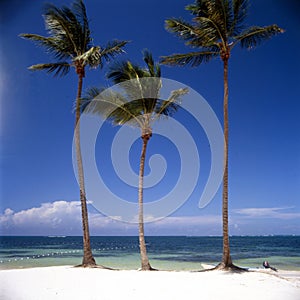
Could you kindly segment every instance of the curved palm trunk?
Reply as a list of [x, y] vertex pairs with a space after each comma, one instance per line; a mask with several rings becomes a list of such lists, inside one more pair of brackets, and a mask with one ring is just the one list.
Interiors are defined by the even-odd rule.
[[152, 270], [147, 254], [145, 241], [144, 232], [144, 227], [143, 206], [143, 192], [144, 170], [144, 165], [146, 153], [146, 150], [148, 142], [151, 136], [151, 134], [146, 134], [142, 136], [143, 142], [142, 150], [141, 155], [140, 161], [139, 178], [139, 189], [138, 193], [139, 213], [139, 242], [140, 246], [141, 264], [141, 269], [144, 270]]
[[82, 161], [80, 139], [80, 103], [84, 73], [82, 72], [78, 72], [78, 85], [76, 103], [76, 107], [75, 130], [75, 142], [76, 152], [77, 168], [79, 181], [80, 193], [81, 209], [82, 215], [83, 237], [83, 252], [84, 250], [83, 257], [82, 266], [86, 267], [87, 266], [95, 266], [96, 264], [95, 260], [92, 254], [90, 243], [90, 239], [88, 219], [88, 215], [85, 190], [84, 179], [83, 165]]
[[228, 126], [228, 69], [228, 59], [226, 56], [223, 60], [224, 66], [224, 101], [223, 106], [224, 114], [224, 168], [223, 187], [222, 204], [223, 226], [223, 252], [222, 265], [226, 268], [232, 266], [232, 262], [230, 254], [229, 238], [228, 223]]

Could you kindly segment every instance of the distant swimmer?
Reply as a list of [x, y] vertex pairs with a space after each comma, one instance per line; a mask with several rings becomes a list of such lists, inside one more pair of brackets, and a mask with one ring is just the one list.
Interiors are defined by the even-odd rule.
[[277, 269], [271, 266], [270, 265], [268, 261], [264, 261], [263, 264], [264, 268], [268, 269], [269, 268], [272, 270], [277, 272]]

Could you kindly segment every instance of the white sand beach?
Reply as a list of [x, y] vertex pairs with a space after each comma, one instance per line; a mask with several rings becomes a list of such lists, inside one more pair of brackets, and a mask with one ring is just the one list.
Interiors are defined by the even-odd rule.
[[83, 299], [87, 300], [98, 299], [104, 300], [115, 299], [147, 300], [160, 299], [191, 299], [195, 298], [208, 300], [213, 299], [232, 299], [296, 300], [300, 299], [300, 272], [292, 271], [267, 272], [260, 270], [238, 274], [220, 271], [206, 272], [179, 272], [159, 271], [149, 272], [124, 270], [120, 271], [76, 268], [69, 266], [51, 267], [24, 269], [0, 270], [0, 299], [7, 300], [24, 300]]

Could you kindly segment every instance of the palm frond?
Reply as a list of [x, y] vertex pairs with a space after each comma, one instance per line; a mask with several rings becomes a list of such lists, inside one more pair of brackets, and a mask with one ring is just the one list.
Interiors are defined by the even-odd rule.
[[205, 17], [201, 14], [194, 19], [195, 24], [190, 24], [180, 19], [172, 19], [166, 20], [166, 28], [169, 32], [173, 33], [185, 41], [186, 45], [196, 48], [204, 48], [211, 47], [218, 44], [219, 40], [222, 39], [222, 35], [214, 21], [209, 18]]
[[[151, 112], [153, 111], [156, 104], [156, 100], [154, 100], [159, 98], [159, 96], [160, 90], [162, 86], [162, 83], [160, 78], [161, 76], [161, 69], [159, 64], [154, 62], [154, 60], [152, 55], [149, 50], [144, 50], [143, 52], [143, 56], [144, 60], [147, 65], [148, 69], [148, 74], [151, 78], [142, 81], [143, 93], [149, 99], [145, 104], [146, 108], [146, 112]], [[148, 77], [147, 75], [146, 73], [146, 77]]]
[[271, 38], [271, 37], [283, 32], [285, 31], [276, 25], [271, 25], [269, 26], [262, 27], [256, 26], [254, 26], [247, 29], [239, 35], [235, 37], [236, 42], [233, 44], [240, 43], [242, 48], [252, 49], [254, 48], [263, 42]]
[[73, 4], [72, 5], [72, 10], [78, 21], [87, 29], [89, 28], [89, 24], [87, 14], [85, 5], [83, 1], [81, 0], [75, 0]]
[[[91, 40], [89, 28], [84, 28], [85, 24], [81, 19], [85, 17], [80, 15], [80, 12], [75, 13], [73, 10], [68, 7], [64, 7], [62, 8], [63, 16], [63, 20], [67, 20], [66, 25], [66, 29], [68, 30], [69, 34], [68, 36], [77, 48], [75, 49], [77, 49], [76, 53], [79, 54], [84, 52], [91, 47], [90, 42], [91, 44]], [[74, 9], [74, 4], [72, 8]]]
[[145, 77], [149, 77], [149, 74], [143, 69], [139, 66], [129, 61], [120, 61], [122, 62], [117, 62], [111, 65], [107, 74], [107, 78], [112, 80], [114, 84], [120, 84], [121, 88], [125, 91], [128, 96], [128, 98], [132, 100], [137, 99], [144, 99], [144, 93], [143, 86], [140, 80]]
[[191, 65], [193, 67], [197, 66], [204, 62], [208, 62], [212, 59], [219, 55], [219, 52], [215, 51], [202, 51], [198, 52], [193, 52], [185, 54], [175, 54], [168, 56], [162, 56], [160, 62], [163, 64], [174, 66], [178, 65], [181, 66]]
[[112, 80], [114, 84], [117, 84], [140, 78], [146, 77], [148, 74], [139, 66], [129, 61], [118, 61], [110, 65], [109, 70], [107, 74], [107, 78]]
[[44, 70], [48, 73], [54, 73], [54, 76], [64, 76], [69, 73], [70, 68], [70, 64], [67, 62], [60, 62], [58, 63], [53, 63], [39, 64], [33, 65], [29, 67], [29, 70], [35, 71], [40, 70]]
[[181, 102], [182, 100], [182, 96], [188, 93], [188, 88], [180, 88], [182, 89], [175, 90], [171, 92], [171, 94], [167, 100], [165, 100], [159, 99], [155, 108], [155, 113], [157, 118], [160, 118], [162, 115], [168, 117], [168, 116], [172, 116], [175, 112], [177, 112], [180, 107]]
[[194, 4], [192, 4], [188, 5], [184, 8], [188, 11], [193, 15], [197, 17], [203, 16], [201, 17], [207, 17], [208, 15], [208, 9], [207, 4], [208, 6], [208, 1], [206, 0], [196, 0]]
[[[80, 103], [81, 113], [85, 112], [86, 113], [94, 113], [95, 107], [94, 109], [94, 105], [92, 105], [92, 101], [97, 98], [100, 94], [100, 93], [104, 91], [104, 88], [90, 87], [89, 88], [85, 90], [83, 97], [80, 99]], [[74, 105], [74, 111], [75, 109], [77, 104], [75, 100]]]
[[89, 113], [96, 114], [109, 121], [114, 125], [122, 125], [126, 123], [129, 125], [140, 127], [144, 127], [140, 117], [142, 113], [140, 109], [141, 102], [137, 100], [133, 101], [128, 99], [126, 93], [122, 93], [118, 91], [113, 88], [103, 88], [91, 87], [85, 91], [84, 95], [81, 100], [81, 111], [84, 113]]
[[123, 47], [128, 43], [128, 41], [124, 41], [115, 40], [108, 42], [108, 43], [104, 48], [100, 47], [98, 61], [98, 65], [101, 67], [103, 64], [103, 60], [102, 62], [103, 57], [107, 62], [110, 62], [116, 55], [124, 53]]
[[69, 8], [65, 7], [61, 9], [51, 4], [48, 4], [45, 10], [44, 17], [46, 28], [50, 36], [55, 37], [56, 40], [61, 41], [65, 44], [68, 51], [70, 55], [74, 57], [81, 54], [86, 51], [81, 49], [80, 37], [82, 33], [80, 24], [77, 20], [75, 16]]
[[102, 88], [94, 87], [89, 87], [84, 93], [83, 97], [81, 99], [81, 111], [85, 113], [90, 113], [99, 115], [105, 118], [113, 111], [117, 108], [128, 102], [122, 95], [113, 89], [108, 87], [109, 88], [101, 87]]
[[89, 22], [87, 16], [86, 8], [82, 0], [76, 0], [73, 4], [73, 9], [75, 16], [76, 14], [77, 19], [80, 23], [82, 25], [83, 37], [82, 43], [82, 48], [85, 49], [89, 48], [89, 44], [91, 41], [89, 25]]
[[123, 104], [118, 107], [109, 114], [107, 119], [111, 121], [114, 125], [122, 125], [126, 124], [133, 125], [138, 125], [139, 127], [143, 127], [143, 112], [144, 108], [143, 101], [140, 100], [142, 99], [135, 99], [137, 100], [130, 101]]
[[160, 70], [159, 65], [157, 69], [156, 66], [154, 62], [152, 54], [146, 49], [144, 50], [143, 51], [143, 58], [148, 68], [149, 74], [150, 76], [155, 77], [160, 77], [156, 75], [156, 70], [159, 70], [160, 73]]
[[244, 28], [244, 22], [248, 12], [249, 6], [249, 1], [247, 0], [233, 0], [232, 2], [233, 20], [230, 28], [229, 29], [229, 34], [230, 36], [234, 36], [239, 35]]
[[188, 41], [194, 38], [195, 36], [195, 31], [196, 31], [195, 27], [191, 24], [181, 19], [172, 18], [165, 21], [165, 26], [166, 30], [172, 33], [173, 33], [181, 39]]
[[228, 31], [231, 27], [232, 21], [233, 21], [233, 17], [231, 3], [233, 1], [225, 0], [216, 0], [211, 2], [214, 3], [214, 13], [211, 17], [221, 30], [222, 34], [223, 37], [227, 36]]
[[60, 59], [65, 59], [69, 58], [70, 54], [66, 48], [65, 47], [64, 43], [61, 43], [54, 38], [50, 37], [46, 37], [35, 34], [32, 34], [25, 33], [18, 35], [21, 37], [32, 41], [38, 45], [43, 47], [45, 48], [47, 53], [54, 55], [55, 58]]
[[[226, 34], [226, 30], [224, 30], [224, 24], [218, 20], [217, 19], [216, 15], [212, 18], [211, 16], [207, 17], [199, 16], [194, 19], [197, 24], [197, 36], [199, 47], [208, 47], [214, 45], [216, 45], [220, 43], [225, 44], [227, 38]], [[220, 16], [217, 17], [221, 18]]]
[[231, 16], [230, 9], [230, 2], [227, 0], [216, 0], [212, 1], [206, 1], [205, 5], [201, 4], [205, 9], [205, 13], [200, 14], [194, 18], [194, 21], [197, 22], [199, 29], [204, 30], [209, 29], [212, 34], [211, 39], [213, 35], [215, 41], [220, 40], [225, 44], [227, 37], [226, 35], [227, 31], [227, 24], [230, 23]]

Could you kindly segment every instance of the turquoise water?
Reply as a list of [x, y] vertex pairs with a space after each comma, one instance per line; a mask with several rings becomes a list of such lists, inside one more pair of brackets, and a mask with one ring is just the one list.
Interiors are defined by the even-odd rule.
[[[66, 265], [76, 265], [81, 263], [82, 255], [82, 237], [0, 237], [0, 269]], [[202, 270], [201, 263], [210, 264], [217, 264], [222, 259], [222, 237], [146, 237], [149, 258], [152, 266], [159, 269], [170, 270]], [[279, 269], [294, 270], [300, 270], [300, 236], [270, 236], [266, 237], [231, 237], [231, 252], [233, 261], [240, 266], [247, 267], [261, 267], [263, 261], [268, 260], [271, 265]], [[94, 256], [98, 264], [121, 269], [136, 269], [140, 267], [138, 237], [91, 237], [91, 244]]]

